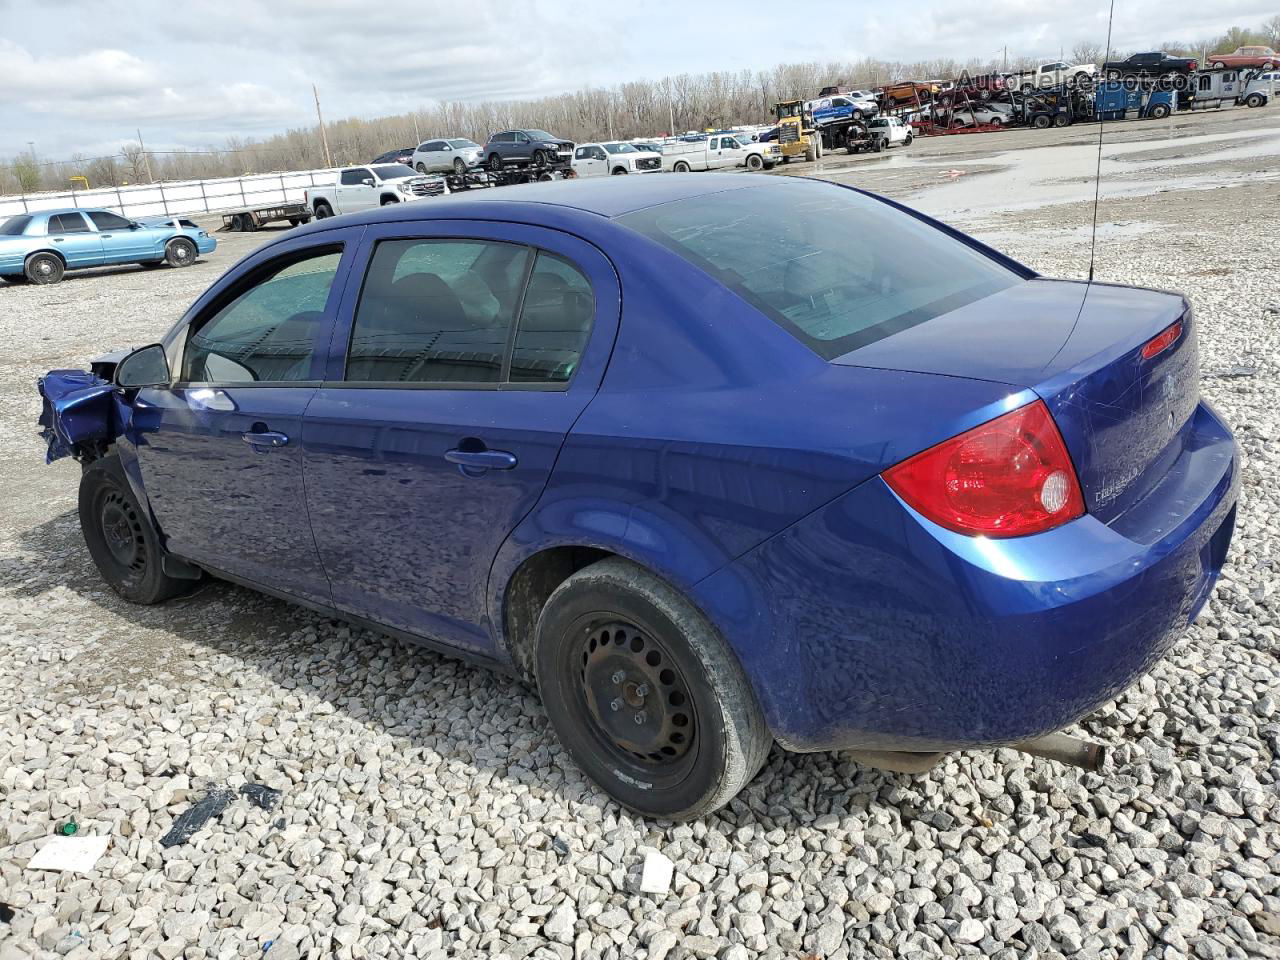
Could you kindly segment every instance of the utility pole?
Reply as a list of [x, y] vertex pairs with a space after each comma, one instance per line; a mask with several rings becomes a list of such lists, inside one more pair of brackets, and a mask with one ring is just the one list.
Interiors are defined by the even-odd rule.
[[142, 154], [149, 183], [154, 183], [154, 179], [152, 173], [149, 161], [149, 157], [142, 140], [140, 129], [137, 130], [139, 144]]
[[670, 116], [669, 125], [669, 136], [673, 137], [676, 136], [673, 106], [672, 102], [669, 99], [669, 118]]
[[1007, 72], [1008, 66], [1007, 45], [1005, 45], [1003, 49], [1003, 70]]
[[422, 142], [422, 140], [420, 132], [417, 112], [415, 111], [413, 115], [413, 119], [415, 136], [415, 147]]
[[324, 124], [316, 86], [313, 82], [313, 93], [315, 100], [318, 122], [321, 135], [326, 165], [331, 168], [333, 164], [327, 140], [327, 135]]

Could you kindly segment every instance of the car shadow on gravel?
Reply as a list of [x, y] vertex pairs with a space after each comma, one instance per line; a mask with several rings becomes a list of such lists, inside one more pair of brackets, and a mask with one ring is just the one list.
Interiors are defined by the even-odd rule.
[[[210, 577], [183, 595], [156, 606], [135, 606], [116, 596], [100, 578], [83, 544], [76, 512], [71, 509], [17, 535], [23, 557], [0, 560], [0, 587], [14, 597], [36, 599], [61, 587], [82, 600], [101, 616], [95, 648], [75, 657], [85, 671], [66, 694], [83, 698], [142, 681], [188, 683], [206, 675], [191, 645], [231, 658], [282, 691], [327, 702], [334, 710], [448, 761], [464, 761], [562, 803], [586, 803], [608, 813], [619, 809], [580, 773], [557, 743], [537, 695], [515, 677]], [[916, 815], [908, 801], [885, 805], [883, 796], [902, 786], [912, 796], [911, 777], [861, 767], [833, 754], [792, 754], [775, 747], [762, 771], [735, 801], [715, 816], [734, 823], [761, 822], [784, 828], [811, 822], [816, 816], [893, 809], [906, 823]], [[431, 715], [400, 715], [388, 705], [422, 697], [424, 686], [449, 688], [430, 695]], [[519, 717], [502, 746], [494, 745], [489, 722]], [[541, 773], [530, 769], [530, 750], [546, 755]], [[63, 605], [58, 615], [66, 618], [73, 610]]]

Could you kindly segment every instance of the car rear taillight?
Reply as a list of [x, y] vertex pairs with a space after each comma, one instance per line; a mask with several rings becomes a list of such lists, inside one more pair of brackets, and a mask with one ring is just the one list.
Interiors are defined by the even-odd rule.
[[885, 471], [883, 477], [895, 493], [911, 507], [941, 527], [964, 534], [1003, 538], [1044, 532], [1085, 514], [1082, 490], [1063, 439], [1043, 401], [1038, 400], [934, 446]]
[[1149, 360], [1167, 349], [1177, 341], [1182, 333], [1183, 326], [1181, 321], [1177, 321], [1149, 341], [1142, 347], [1141, 355], [1144, 360]]

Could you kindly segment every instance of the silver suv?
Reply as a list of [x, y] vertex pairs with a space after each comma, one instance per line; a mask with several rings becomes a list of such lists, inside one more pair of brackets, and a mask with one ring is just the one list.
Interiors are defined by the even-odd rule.
[[410, 164], [418, 173], [427, 173], [440, 172], [461, 174], [480, 163], [482, 156], [482, 147], [469, 139], [437, 139], [423, 142], [414, 150]]

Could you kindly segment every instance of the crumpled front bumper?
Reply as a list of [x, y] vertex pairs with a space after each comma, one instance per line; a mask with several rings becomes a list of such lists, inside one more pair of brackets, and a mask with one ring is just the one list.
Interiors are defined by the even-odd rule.
[[87, 371], [67, 369], [50, 371], [36, 382], [44, 404], [37, 423], [41, 428], [40, 435], [47, 443], [46, 464], [67, 456], [74, 456], [87, 447], [110, 441], [119, 435], [127, 419], [128, 407], [122, 404], [112, 384]]

